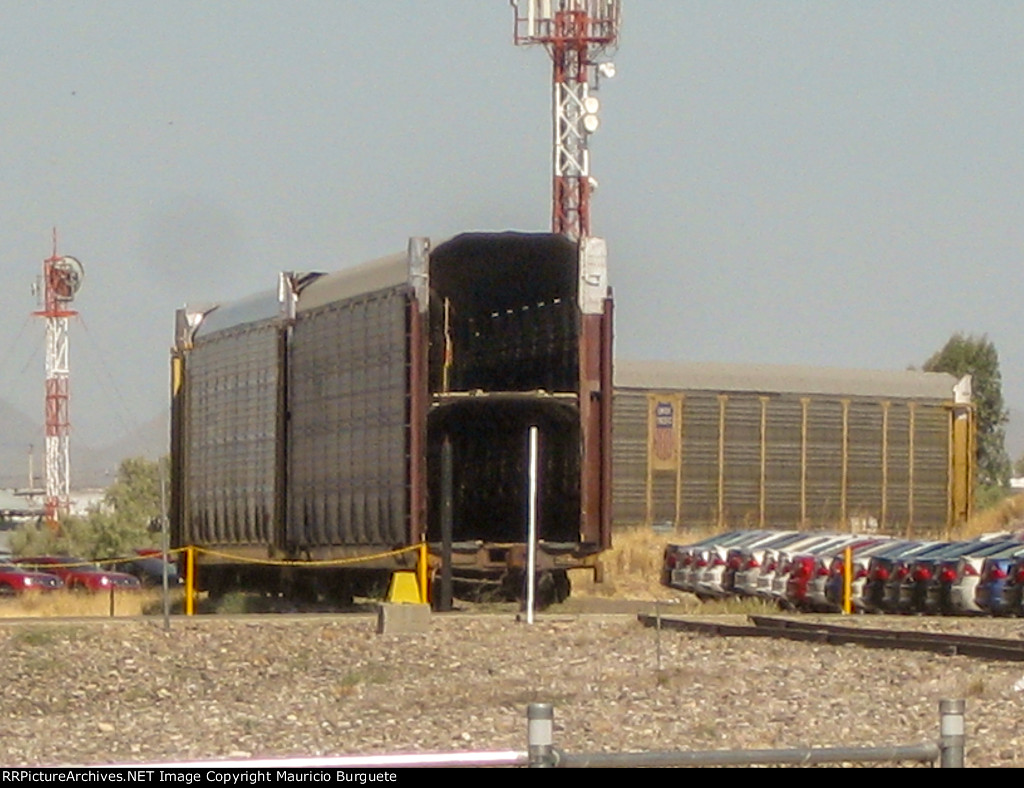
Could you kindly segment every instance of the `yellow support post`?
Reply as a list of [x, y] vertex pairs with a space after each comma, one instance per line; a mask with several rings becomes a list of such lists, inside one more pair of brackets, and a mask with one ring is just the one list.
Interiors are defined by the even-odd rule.
[[845, 615], [850, 615], [852, 612], [852, 554], [853, 550], [851, 546], [847, 546], [844, 551], [843, 580], [843, 601], [842, 610]]
[[418, 577], [420, 592], [420, 602], [423, 604], [429, 604], [428, 584], [428, 552], [426, 540], [419, 544], [418, 571]]
[[195, 564], [195, 548], [190, 545], [185, 548], [186, 552], [185, 603], [185, 612], [186, 616], [190, 616], [194, 615]]

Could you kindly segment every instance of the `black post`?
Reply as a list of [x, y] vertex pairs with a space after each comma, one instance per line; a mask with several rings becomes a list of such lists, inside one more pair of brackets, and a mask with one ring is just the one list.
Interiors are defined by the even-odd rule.
[[442, 446], [441, 469], [441, 529], [442, 553], [441, 586], [437, 609], [442, 612], [452, 611], [453, 606], [452, 552], [453, 526], [453, 451], [450, 439], [446, 437]]

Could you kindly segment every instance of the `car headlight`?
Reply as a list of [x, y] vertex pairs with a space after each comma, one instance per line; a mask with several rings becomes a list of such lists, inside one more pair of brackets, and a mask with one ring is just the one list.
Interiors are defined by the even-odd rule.
[[34, 581], [33, 578], [25, 578], [24, 581], [24, 585], [27, 587], [34, 585]]
[[105, 586], [110, 584], [110, 581], [108, 577], [104, 576], [102, 577], [101, 577], [99, 581], [101, 585]]

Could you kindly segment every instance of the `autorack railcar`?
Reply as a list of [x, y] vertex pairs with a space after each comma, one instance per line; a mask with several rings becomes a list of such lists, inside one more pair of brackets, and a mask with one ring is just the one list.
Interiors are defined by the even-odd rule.
[[[381, 555], [426, 540], [436, 563], [441, 553], [442, 501], [450, 501], [452, 570], [467, 577], [518, 584], [524, 568], [529, 482], [527, 433], [537, 426], [540, 446], [537, 479], [538, 566], [556, 599], [568, 595], [568, 569], [598, 567], [598, 555], [610, 545], [612, 358], [612, 297], [607, 281], [605, 243], [596, 237], [575, 241], [557, 234], [467, 233], [434, 245], [425, 238], [410, 239], [407, 252], [332, 273], [283, 273], [276, 288], [233, 304], [187, 307], [178, 311], [172, 361], [172, 543], [199, 546], [199, 587], [215, 592], [238, 588], [274, 590], [293, 583], [346, 597], [415, 562], [415, 554]], [[261, 562], [276, 559], [311, 562], [364, 557], [367, 561], [308, 572]], [[451, 446], [451, 482], [442, 490], [444, 445]]]

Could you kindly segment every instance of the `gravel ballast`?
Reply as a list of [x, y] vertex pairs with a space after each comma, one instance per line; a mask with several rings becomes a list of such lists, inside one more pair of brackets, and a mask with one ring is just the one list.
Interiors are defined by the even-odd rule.
[[[945, 697], [967, 699], [967, 765], [1012, 766], [1024, 764], [1024, 694], [1013, 687], [1024, 675], [1024, 663], [986, 661], [962, 657], [761, 639], [723, 638], [642, 627], [633, 615], [546, 614], [530, 627], [506, 613], [433, 615], [426, 635], [378, 635], [371, 615], [175, 619], [168, 634], [159, 620], [0, 622], [0, 669], [3, 675], [0, 763], [12, 767], [386, 753], [526, 749], [526, 704], [540, 700], [555, 704], [555, 745], [571, 753], [685, 749], [780, 748], [807, 746], [891, 746], [935, 741], [938, 736], [938, 702]], [[925, 619], [898, 619], [897, 623], [1016, 638], [1023, 625], [1015, 620], [958, 620], [936, 625]]]

